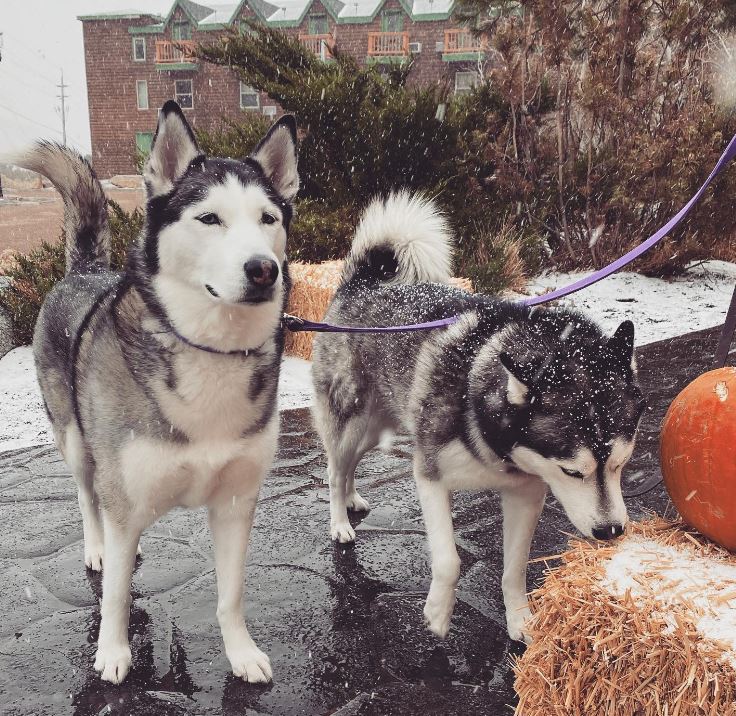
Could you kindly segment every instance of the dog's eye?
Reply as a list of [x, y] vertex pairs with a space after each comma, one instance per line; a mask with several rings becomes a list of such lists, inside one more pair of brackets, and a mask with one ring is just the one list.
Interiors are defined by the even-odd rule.
[[564, 467], [560, 466], [560, 468], [566, 475], [577, 478], [584, 478], [584, 476], [581, 472], [573, 470], [570, 470]]
[[217, 225], [221, 224], [219, 217], [213, 213], [205, 213], [195, 218], [203, 224], [210, 225]]
[[276, 220], [277, 220], [275, 216], [269, 213], [265, 212], [263, 212], [261, 219], [262, 223], [269, 225], [275, 224]]

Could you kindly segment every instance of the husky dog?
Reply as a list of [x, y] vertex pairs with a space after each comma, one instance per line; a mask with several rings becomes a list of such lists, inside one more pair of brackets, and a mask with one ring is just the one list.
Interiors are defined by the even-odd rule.
[[93, 571], [103, 570], [100, 632], [94, 667], [105, 681], [121, 683], [132, 665], [128, 634], [131, 577], [141, 532], [173, 507], [207, 506], [213, 539], [218, 592], [217, 613], [227, 655], [235, 675], [253, 683], [271, 680], [270, 661], [249, 636], [242, 610], [245, 557], [259, 488], [276, 450], [278, 426], [276, 395], [283, 339], [280, 322], [289, 286], [285, 251], [292, 201], [298, 189], [295, 120], [287, 115], [274, 124], [250, 157], [241, 161], [209, 158], [202, 154], [178, 105], [170, 100], [161, 109], [152, 148], [143, 172], [148, 196], [145, 226], [121, 275], [110, 272], [110, 238], [104, 193], [87, 160], [62, 146], [41, 142], [16, 162], [51, 179], [65, 202], [66, 275], [46, 298], [36, 325], [33, 347], [40, 385], [57, 444], [77, 482], [83, 522], [85, 565]]
[[531, 541], [549, 487], [573, 523], [585, 536], [608, 540], [621, 534], [628, 520], [620, 486], [621, 470], [630, 458], [643, 403], [633, 364], [633, 323], [623, 322], [612, 337], [605, 337], [597, 326], [576, 312], [560, 309], [530, 308], [480, 295], [472, 295], [449, 286], [451, 257], [449, 227], [430, 200], [401, 192], [370, 204], [358, 226], [336, 295], [325, 319], [338, 324], [373, 326], [420, 323], [457, 315], [461, 318], [448, 329], [396, 334], [320, 334], [314, 344], [315, 419], [327, 452], [332, 540], [351, 542], [355, 537], [346, 510], [368, 510], [368, 505], [355, 489], [354, 472], [362, 455], [377, 444], [383, 431], [406, 431], [414, 438], [414, 473], [431, 553], [432, 579], [424, 613], [429, 630], [444, 638], [449, 630], [460, 566], [453, 533], [451, 498], [453, 490], [498, 490], [502, 497], [504, 545], [503, 591], [509, 636], [527, 641], [526, 569]]

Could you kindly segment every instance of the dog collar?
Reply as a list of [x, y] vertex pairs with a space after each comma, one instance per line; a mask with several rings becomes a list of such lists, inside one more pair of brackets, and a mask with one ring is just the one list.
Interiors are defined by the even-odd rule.
[[187, 338], [181, 334], [170, 324], [168, 330], [155, 332], [154, 335], [167, 334], [172, 334], [181, 342], [190, 347], [212, 354], [227, 356], [241, 356], [245, 358], [251, 355], [258, 355], [265, 342], [254, 349], [240, 349], [229, 351], [225, 351], [215, 348], [197, 343]]

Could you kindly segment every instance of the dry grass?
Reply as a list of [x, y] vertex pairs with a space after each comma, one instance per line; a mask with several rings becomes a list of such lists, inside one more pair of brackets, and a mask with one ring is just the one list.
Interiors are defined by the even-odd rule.
[[[287, 312], [311, 321], [322, 321], [338, 286], [343, 262], [335, 260], [317, 264], [289, 263], [289, 271], [292, 281], [292, 287]], [[285, 349], [287, 354], [310, 360], [312, 355], [313, 332], [293, 332], [287, 331]], [[453, 279], [454, 285], [472, 292], [471, 282], [467, 279]]]
[[[515, 713], [520, 716], [723, 716], [736, 713], [736, 673], [730, 665], [720, 660], [724, 649], [716, 643], [703, 638], [694, 626], [692, 609], [685, 603], [668, 607], [666, 622], [662, 614], [662, 604], [652, 596], [648, 601], [639, 596], [635, 600], [628, 591], [621, 597], [614, 597], [599, 584], [604, 561], [614, 553], [616, 546], [573, 541], [568, 551], [561, 555], [563, 565], [549, 572], [542, 587], [532, 594], [532, 606], [535, 616], [531, 629], [535, 641], [514, 665], [519, 703]], [[687, 545], [701, 555], [735, 561], [728, 553], [687, 530], [682, 524], [656, 519], [630, 526], [631, 533], [671, 546]]]
[[18, 252], [13, 249], [0, 249], [0, 277], [6, 274], [17, 265], [17, 258]]

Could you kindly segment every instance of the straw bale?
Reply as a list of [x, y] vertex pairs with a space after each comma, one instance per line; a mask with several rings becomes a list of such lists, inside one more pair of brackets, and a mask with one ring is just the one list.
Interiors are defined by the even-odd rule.
[[[622, 543], [590, 543], [576, 538], [561, 557], [562, 564], [548, 571], [543, 585], [530, 595], [534, 616], [529, 626], [534, 640], [525, 653], [514, 661], [515, 685], [519, 698], [516, 716], [716, 716], [736, 715], [736, 672], [729, 645], [704, 636], [696, 626], [699, 607], [685, 597], [668, 601], [664, 607], [660, 593], [638, 591], [635, 599], [629, 590], [618, 597], [601, 582], [606, 563]], [[709, 558], [734, 567], [736, 558], [688, 529], [681, 523], [654, 518], [628, 527], [627, 535], [649, 539], [661, 545], [692, 550], [694, 559]], [[726, 585], [703, 584], [700, 595], [716, 589], [713, 604], [721, 604], [736, 596]], [[664, 569], [652, 555], [651, 574]]]
[[[290, 263], [289, 270], [292, 282], [291, 292], [287, 309], [288, 313], [313, 321], [322, 321], [339, 283], [343, 261], [330, 261], [319, 264]], [[285, 349], [287, 354], [311, 360], [313, 336], [310, 332], [293, 332], [287, 331]], [[472, 282], [465, 278], [453, 278], [452, 284], [472, 293]]]

